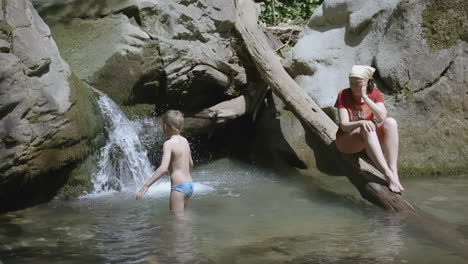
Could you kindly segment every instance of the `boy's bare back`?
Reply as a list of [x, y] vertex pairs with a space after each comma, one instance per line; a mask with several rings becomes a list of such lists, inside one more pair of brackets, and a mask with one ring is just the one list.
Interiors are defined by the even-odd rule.
[[191, 172], [193, 165], [190, 148], [187, 140], [180, 135], [183, 125], [183, 116], [180, 111], [172, 110], [168, 110], [162, 117], [163, 132], [166, 137], [169, 138], [163, 145], [163, 156], [160, 165], [153, 174], [151, 178], [147, 180], [143, 187], [141, 188], [136, 197], [137, 200], [142, 198], [152, 184], [156, 181], [167, 171], [169, 171], [171, 176], [171, 185], [170, 206], [171, 212], [177, 215], [183, 215], [184, 210], [193, 192], [194, 186], [192, 179]]
[[163, 153], [163, 157], [168, 154], [170, 155], [169, 171], [171, 176], [171, 185], [179, 184], [192, 179], [191, 174], [191, 169], [193, 165], [190, 148], [187, 139], [182, 136], [178, 135], [174, 135], [164, 143], [164, 152], [169, 151], [169, 153]]

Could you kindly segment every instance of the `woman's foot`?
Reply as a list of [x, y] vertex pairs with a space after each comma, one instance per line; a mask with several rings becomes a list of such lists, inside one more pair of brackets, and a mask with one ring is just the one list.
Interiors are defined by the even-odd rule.
[[402, 186], [394, 181], [390, 180], [389, 183], [389, 188], [392, 192], [400, 194], [403, 190], [404, 190]]
[[393, 175], [393, 173], [389, 173], [386, 175], [389, 187], [390, 190], [395, 193], [400, 193], [405, 190], [404, 189], [400, 182], [398, 177], [397, 175]]
[[401, 184], [399, 178], [398, 173], [397, 175], [396, 169], [391, 169], [393, 173], [395, 181], [398, 186], [401, 190], [402, 191], [404, 191], [405, 190]]

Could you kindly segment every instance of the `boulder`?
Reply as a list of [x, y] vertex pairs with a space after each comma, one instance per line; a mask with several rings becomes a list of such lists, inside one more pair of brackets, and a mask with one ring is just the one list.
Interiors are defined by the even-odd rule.
[[269, 93], [266, 98], [266, 106], [262, 108], [255, 125], [255, 131], [251, 134], [254, 138], [250, 146], [250, 150], [253, 154], [254, 160], [257, 164], [267, 167], [284, 168], [294, 168], [304, 172], [315, 173], [319, 166], [316, 154], [318, 151], [308, 146], [307, 138], [307, 134], [300, 121], [295, 117], [293, 113], [287, 110], [283, 102], [276, 96], [272, 93]]
[[152, 0], [148, 1], [138, 0], [119, 1], [115, 0], [76, 0], [64, 2], [57, 0], [33, 0], [34, 4], [50, 27], [64, 58], [81, 80], [104, 92], [120, 105], [128, 116], [150, 116], [154, 112], [159, 113], [169, 108], [176, 108], [193, 113], [223, 101], [239, 96], [247, 83], [247, 74], [241, 65], [233, 29], [234, 17], [232, 1], [192, 1], [182, 0], [174, 1]]
[[11, 210], [51, 199], [68, 178], [71, 171], [90, 153], [98, 146], [95, 139], [102, 129], [102, 120], [95, 100], [91, 92], [70, 70], [69, 66], [61, 57], [48, 28], [29, 1], [25, 0], [2, 1], [0, 23], [0, 36], [2, 47], [0, 51], [0, 199], [0, 211]]
[[325, 0], [323, 4], [317, 8], [300, 37], [298, 42], [284, 61], [285, 67], [294, 78], [323, 109], [332, 109], [337, 95], [340, 90], [348, 87], [348, 74], [353, 64], [373, 65], [377, 70], [375, 77], [379, 88], [384, 94], [386, 106], [390, 116], [395, 117], [399, 123], [400, 141], [400, 152], [399, 165], [402, 170], [408, 172], [467, 172], [468, 155], [466, 111], [467, 99], [468, 45], [466, 40], [468, 19], [468, 2], [461, 0], [447, 1], [425, 0], [403, 1]]

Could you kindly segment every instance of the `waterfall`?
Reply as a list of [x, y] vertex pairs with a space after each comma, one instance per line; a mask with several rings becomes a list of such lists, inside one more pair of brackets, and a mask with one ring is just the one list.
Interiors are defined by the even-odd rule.
[[98, 171], [95, 176], [93, 181], [95, 193], [112, 190], [119, 190], [133, 188], [132, 192], [143, 185], [146, 179], [150, 177], [152, 173], [152, 167], [147, 155], [147, 152], [139, 138], [138, 133], [142, 128], [142, 121], [130, 121], [114, 102], [104, 94], [100, 94], [98, 104], [106, 120], [105, 128], [108, 134], [108, 142], [101, 150], [98, 166]]

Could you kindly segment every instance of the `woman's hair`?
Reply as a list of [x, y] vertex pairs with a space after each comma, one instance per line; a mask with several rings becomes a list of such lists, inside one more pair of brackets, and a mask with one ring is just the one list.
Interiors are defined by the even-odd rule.
[[162, 119], [163, 122], [172, 129], [178, 133], [182, 131], [184, 120], [183, 114], [180, 111], [176, 110], [169, 110], [163, 114]]
[[368, 94], [372, 92], [374, 88], [375, 90], [376, 86], [374, 79], [369, 79], [367, 83], [367, 88], [366, 90]]

